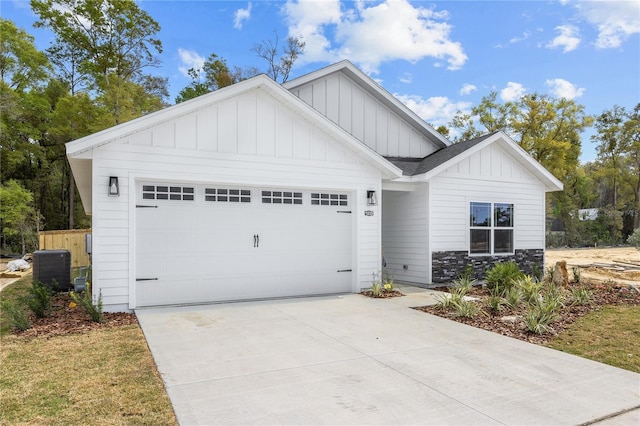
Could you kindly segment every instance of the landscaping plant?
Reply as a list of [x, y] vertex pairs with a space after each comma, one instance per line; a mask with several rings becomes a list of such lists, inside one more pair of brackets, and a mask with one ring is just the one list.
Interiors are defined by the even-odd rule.
[[14, 300], [3, 298], [0, 302], [0, 308], [1, 316], [9, 323], [11, 328], [16, 330], [23, 331], [31, 328], [28, 312], [23, 305]]
[[26, 304], [38, 318], [43, 318], [48, 317], [51, 313], [51, 297], [52, 293], [51, 289], [39, 281], [33, 279], [31, 288], [29, 290], [29, 294], [26, 298]]
[[498, 288], [501, 293], [503, 293], [513, 286], [515, 281], [522, 278], [525, 274], [521, 272], [517, 264], [513, 261], [503, 262], [497, 263], [487, 271], [485, 278], [488, 288], [491, 289]]
[[91, 287], [90, 283], [87, 283], [86, 289], [87, 290], [80, 294], [73, 292], [70, 293], [71, 298], [77, 305], [81, 306], [90, 317], [93, 322], [102, 323], [104, 320], [102, 309], [102, 298], [101, 291], [98, 297], [94, 302], [91, 292]]

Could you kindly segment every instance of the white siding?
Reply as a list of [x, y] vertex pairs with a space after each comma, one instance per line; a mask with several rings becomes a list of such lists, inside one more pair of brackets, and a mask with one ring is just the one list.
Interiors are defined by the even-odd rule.
[[435, 151], [435, 146], [423, 136], [418, 133], [409, 123], [393, 112], [343, 73], [335, 73], [296, 88], [292, 92], [314, 108], [381, 155], [422, 158]]
[[[320, 130], [317, 124], [307, 121], [259, 89], [220, 104], [174, 119], [121, 140], [93, 149], [93, 276], [95, 293], [101, 292], [106, 310], [115, 311], [129, 309], [129, 298], [135, 276], [135, 194], [136, 180], [157, 180], [161, 182], [225, 183], [249, 186], [331, 189], [353, 192], [356, 202], [352, 205], [354, 252], [354, 291], [370, 286], [372, 273], [381, 268], [381, 225], [379, 207], [366, 207], [366, 190], [381, 191], [381, 172]], [[107, 197], [108, 176], [119, 176], [120, 197]], [[363, 210], [374, 210], [374, 216], [364, 216]]]
[[468, 250], [469, 229], [469, 202], [473, 201], [500, 202], [513, 203], [515, 211], [514, 236], [515, 249], [541, 249], [545, 248], [544, 233], [545, 198], [543, 184], [496, 144], [492, 144], [488, 147], [451, 167], [430, 181], [429, 206], [431, 242], [431, 251], [461, 251]]
[[[385, 269], [394, 279], [402, 281], [420, 283], [428, 283], [429, 269], [427, 212], [428, 184], [422, 184], [414, 191], [406, 192], [384, 191], [382, 206], [382, 224], [383, 232], [382, 236], [383, 254], [387, 265]], [[407, 264], [407, 269], [402, 268]]]

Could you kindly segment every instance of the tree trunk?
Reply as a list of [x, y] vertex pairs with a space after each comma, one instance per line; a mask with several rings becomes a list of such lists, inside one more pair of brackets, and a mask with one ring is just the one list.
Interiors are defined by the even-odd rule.
[[634, 230], [640, 227], [640, 177], [638, 178], [636, 187], [634, 201], [635, 206], [633, 215], [633, 226]]

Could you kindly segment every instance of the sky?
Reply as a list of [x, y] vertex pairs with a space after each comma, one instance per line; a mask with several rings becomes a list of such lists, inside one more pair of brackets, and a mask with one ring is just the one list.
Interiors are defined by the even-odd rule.
[[[586, 114], [597, 115], [617, 105], [630, 109], [640, 102], [640, 1], [507, 1], [325, 0], [223, 1], [137, 0], [139, 6], [161, 25], [158, 37], [162, 42], [161, 67], [148, 72], [169, 78], [171, 104], [181, 89], [189, 84], [188, 69], [199, 66], [212, 52], [224, 58], [230, 66], [266, 68], [266, 63], [251, 51], [259, 42], [297, 36], [306, 43], [304, 54], [296, 62], [291, 79], [344, 59], [352, 62], [432, 125], [447, 125], [457, 111], [467, 112], [494, 90], [501, 101], [514, 101], [527, 92], [571, 99], [584, 106]], [[54, 36], [45, 29], [32, 28], [36, 18], [27, 0], [0, 0], [0, 17], [13, 21], [35, 37], [37, 47], [43, 50], [50, 46]], [[582, 163], [596, 159], [595, 144], [590, 140], [593, 129], [582, 134]]]

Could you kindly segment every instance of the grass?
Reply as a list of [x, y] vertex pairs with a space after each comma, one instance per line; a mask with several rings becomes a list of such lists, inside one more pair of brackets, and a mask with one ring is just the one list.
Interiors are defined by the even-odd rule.
[[598, 311], [593, 311], [580, 319], [567, 330], [548, 344], [549, 347], [586, 358], [635, 372], [640, 373], [640, 306], [608, 306]]
[[[94, 330], [87, 333], [29, 339], [6, 334], [0, 341], [0, 424], [97, 425], [177, 425], [173, 410], [139, 325]], [[0, 293], [1, 298], [19, 298], [29, 286], [30, 277], [8, 287]]]

